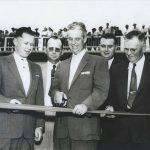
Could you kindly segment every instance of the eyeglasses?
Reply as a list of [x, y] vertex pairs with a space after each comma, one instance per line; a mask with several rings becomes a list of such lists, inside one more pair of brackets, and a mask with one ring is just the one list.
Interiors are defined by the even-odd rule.
[[133, 49], [135, 48], [128, 49], [130, 48], [124, 48], [124, 51], [127, 53], [130, 51], [132, 54], [136, 52], [137, 48]]
[[58, 52], [62, 51], [61, 50], [61, 49], [53, 47], [48, 47], [48, 51], [53, 52], [53, 51]]

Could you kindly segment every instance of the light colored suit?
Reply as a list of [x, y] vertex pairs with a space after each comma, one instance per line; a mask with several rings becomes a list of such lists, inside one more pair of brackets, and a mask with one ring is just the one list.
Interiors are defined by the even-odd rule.
[[[62, 91], [66, 94], [68, 99], [67, 103], [67, 107], [73, 109], [75, 105], [83, 103], [83, 104], [87, 105], [88, 109], [90, 110], [94, 110], [98, 109], [99, 106], [103, 104], [107, 97], [109, 88], [109, 73], [106, 62], [102, 57], [98, 56], [94, 56], [87, 53], [83, 56], [83, 57], [79, 65], [72, 82], [72, 83], [69, 90], [68, 88], [69, 80], [69, 74], [71, 58], [68, 59], [59, 64], [56, 71], [55, 81], [53, 87], [52, 96], [53, 96], [56, 90]], [[54, 137], [56, 139], [61, 138], [65, 138], [69, 137], [74, 140], [99, 140], [100, 138], [100, 130], [99, 117], [95, 116], [72, 116], [72, 114], [59, 114], [58, 112], [57, 116], [58, 116], [57, 120], [55, 124]]]
[[[28, 61], [29, 65], [29, 68], [31, 76], [31, 81], [29, 89], [27, 95], [26, 95], [20, 75], [15, 62], [13, 54], [12, 55], [6, 56], [0, 58], [0, 102], [9, 103], [11, 99], [17, 99], [21, 101], [21, 103], [25, 104], [38, 105], [43, 105], [43, 96], [44, 98], [43, 90], [43, 86], [42, 75], [40, 67], [36, 64], [30, 61]], [[21, 111], [15, 112], [17, 113], [7, 110], [2, 110], [1, 108], [0, 113], [0, 138], [18, 138], [22, 136], [22, 135], [26, 138], [34, 138], [34, 131], [36, 127], [44, 127], [44, 124], [43, 119], [37, 119], [36, 121], [37, 113], [36, 113], [29, 111]]]

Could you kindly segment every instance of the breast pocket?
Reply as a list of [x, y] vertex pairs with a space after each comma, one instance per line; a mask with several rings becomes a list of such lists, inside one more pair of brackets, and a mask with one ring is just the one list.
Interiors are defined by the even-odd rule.
[[79, 77], [78, 84], [79, 82], [79, 88], [82, 89], [88, 89], [92, 87], [92, 82], [93, 80], [91, 74], [86, 74], [82, 75], [82, 73]]

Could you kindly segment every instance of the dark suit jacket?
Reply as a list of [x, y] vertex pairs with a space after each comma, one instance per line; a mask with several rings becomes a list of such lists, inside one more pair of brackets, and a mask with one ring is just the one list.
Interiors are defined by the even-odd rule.
[[[31, 75], [31, 81], [29, 90], [27, 96], [26, 95], [24, 90], [22, 81], [17, 68], [13, 55], [8, 55], [10, 56], [5, 56], [0, 58], [0, 102], [9, 103], [11, 99], [16, 99], [20, 100], [23, 104], [42, 105], [43, 105], [44, 102], [43, 97], [43, 86], [42, 75], [40, 67], [30, 61], [28, 61]], [[32, 138], [34, 137], [34, 133], [35, 127], [44, 126], [44, 121], [43, 123], [42, 119], [38, 119], [36, 123], [35, 114], [36, 113], [29, 111], [19, 111], [15, 113], [15, 112], [0, 109], [0, 138], [17, 138], [23, 135], [24, 135], [24, 137]]]
[[[111, 71], [110, 79], [111, 81], [110, 89], [109, 100], [110, 105], [114, 106], [114, 110], [119, 111], [131, 112], [144, 113], [150, 113], [150, 68], [150, 59], [146, 58], [144, 65], [143, 71], [140, 83], [137, 94], [133, 103], [133, 107], [130, 109], [127, 108], [127, 90], [128, 70], [128, 66], [129, 62], [127, 61], [121, 63], [116, 65]], [[150, 129], [149, 131], [150, 123], [150, 118], [148, 117], [125, 116], [127, 117], [120, 116], [115, 117], [114, 125], [112, 126], [113, 134], [113, 138], [115, 141], [122, 142], [132, 141], [135, 142], [149, 142], [150, 140]]]
[[[87, 53], [83, 56], [72, 82], [70, 89], [68, 89], [69, 75], [70, 66], [71, 58], [64, 61], [57, 67], [55, 82], [55, 86], [53, 88], [54, 91], [52, 93], [57, 90], [64, 92], [67, 96], [68, 99], [67, 104], [68, 108], [72, 108], [73, 109], [75, 105], [83, 103], [83, 104], [87, 105], [89, 110], [96, 110], [106, 99], [108, 94], [109, 84], [109, 73], [108, 71], [106, 62], [102, 57], [98, 56], [93, 56]], [[56, 122], [55, 129], [55, 138], [65, 138], [69, 135], [72, 139], [81, 140], [88, 140], [99, 139], [100, 133], [99, 117], [95, 116], [91, 117], [84, 116], [80, 117], [81, 116], [72, 115], [65, 117], [64, 118], [62, 113], [62, 118], [58, 118]]]
[[[112, 125], [114, 121], [114, 119], [109, 118], [105, 117], [103, 118], [101, 118], [101, 122], [102, 132], [101, 131], [102, 135], [102, 139], [101, 137], [102, 141], [106, 142], [111, 141], [112, 141], [112, 132], [113, 128], [112, 130]], [[127, 60], [126, 56], [124, 56], [124, 54], [119, 55], [115, 54], [114, 59], [111, 65], [109, 71], [111, 76], [111, 72], [116, 65], [117, 64], [123, 61]], [[108, 99], [104, 102], [104, 104], [98, 109], [102, 110], [105, 110], [106, 108], [109, 104]], [[112, 78], [110, 81], [110, 85], [111, 84], [111, 80], [113, 80]]]

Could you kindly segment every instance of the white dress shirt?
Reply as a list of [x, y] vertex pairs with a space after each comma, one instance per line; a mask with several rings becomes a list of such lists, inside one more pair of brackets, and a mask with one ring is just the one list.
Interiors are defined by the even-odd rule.
[[20, 56], [19, 56], [15, 51], [13, 55], [17, 66], [17, 70], [18, 69], [23, 85], [26, 95], [27, 95], [30, 85], [31, 76], [30, 78], [31, 74], [30, 76], [30, 71], [27, 59]]
[[45, 106], [52, 106], [51, 98], [48, 94], [50, 89], [51, 83], [51, 70], [53, 69], [53, 65], [56, 65], [57, 68], [58, 63], [56, 64], [52, 64], [52, 63], [48, 61], [47, 64], [47, 69], [46, 82], [46, 88], [44, 96], [44, 100]]
[[114, 56], [112, 59], [108, 60], [108, 68], [109, 70], [111, 66], [114, 59]]
[[[145, 56], [143, 55], [141, 59], [136, 63], [135, 70], [137, 78], [137, 90], [138, 88], [140, 83], [143, 70], [145, 60]], [[134, 64], [130, 62], [128, 68], [128, 86], [127, 93], [127, 97], [128, 99], [130, 87], [131, 77], [133, 65]]]
[[81, 61], [81, 60], [86, 52], [86, 49], [83, 50], [79, 53], [75, 55], [75, 54], [72, 55], [71, 64], [70, 62], [70, 67], [69, 82], [69, 90], [71, 85], [71, 84], [75, 74], [79, 65]]

